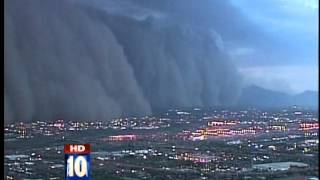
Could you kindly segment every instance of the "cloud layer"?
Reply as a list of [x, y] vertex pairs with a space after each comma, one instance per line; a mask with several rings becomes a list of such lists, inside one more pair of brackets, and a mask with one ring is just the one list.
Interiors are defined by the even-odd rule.
[[[124, 13], [121, 8], [127, 7], [123, 4], [116, 9], [117, 1], [112, 1], [114, 9], [97, 7], [101, 1], [94, 1], [90, 4], [73, 1], [53, 1], [39, 0], [29, 1], [11, 0], [5, 2], [5, 121], [16, 121], [49, 120], [59, 118], [77, 120], [107, 120], [113, 117], [124, 115], [140, 115], [149, 114], [159, 108], [228, 105], [235, 103], [240, 92], [241, 80], [235, 68], [230, 62], [223, 48], [223, 43], [222, 39], [212, 26], [207, 28], [194, 24], [184, 22], [177, 16], [152, 9], [148, 3], [134, 4], [130, 1], [126, 1], [136, 16]], [[169, 6], [174, 8], [179, 6]]]

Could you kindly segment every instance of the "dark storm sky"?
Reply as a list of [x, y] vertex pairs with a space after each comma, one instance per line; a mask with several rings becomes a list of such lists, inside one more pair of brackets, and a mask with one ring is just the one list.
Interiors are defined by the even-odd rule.
[[[296, 92], [315, 88], [315, 60], [313, 30], [315, 23], [308, 13], [301, 15], [302, 20], [289, 13], [283, 13], [279, 3], [271, 1], [266, 4], [257, 4], [253, 6], [262, 10], [258, 11], [245, 1], [223, 1], [213, 0], [193, 1], [171, 0], [159, 1], [141, 0], [137, 1], [129, 0], [96, 0], [90, 1], [80, 0], [58, 1], [40, 0], [25, 1], [17, 0], [6, 0], [5, 5], [5, 121], [65, 119], [89, 120], [104, 120], [121, 115], [142, 115], [149, 114], [157, 108], [184, 107], [224, 105], [235, 105], [243, 87], [249, 84], [255, 84], [268, 88], [288, 92]], [[296, 21], [305, 23], [308, 28], [288, 28], [282, 21], [289, 22], [287, 26], [295, 25]], [[312, 11], [318, 7], [306, 5]], [[290, 6], [289, 1], [282, 1]]]

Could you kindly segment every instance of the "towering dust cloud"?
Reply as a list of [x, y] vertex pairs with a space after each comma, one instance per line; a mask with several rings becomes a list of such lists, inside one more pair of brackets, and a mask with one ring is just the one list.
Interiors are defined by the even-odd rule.
[[[188, 21], [175, 5], [168, 6], [169, 1], [163, 1], [166, 6], [156, 9], [147, 1], [60, 1], [34, 0], [30, 1], [12, 0], [6, 0], [5, 6], [5, 121], [15, 121], [50, 120], [59, 118], [75, 120], [103, 120], [122, 115], [139, 115], [150, 114], [155, 109], [160, 108], [227, 105], [234, 103], [239, 94], [240, 86], [240, 78], [224, 51], [222, 38], [212, 27], [208, 28]], [[201, 11], [192, 13], [196, 15], [201, 16]], [[184, 3], [176, 0], [177, 5]]]

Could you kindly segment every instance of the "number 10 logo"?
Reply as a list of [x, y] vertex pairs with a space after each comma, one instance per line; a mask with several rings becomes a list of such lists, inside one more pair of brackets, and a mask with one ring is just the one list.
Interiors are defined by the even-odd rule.
[[66, 180], [85, 179], [87, 180], [90, 179], [89, 173], [90, 175], [90, 147], [88, 144], [82, 145], [71, 145], [67, 144], [69, 145], [65, 145], [65, 162], [66, 166], [65, 168]]

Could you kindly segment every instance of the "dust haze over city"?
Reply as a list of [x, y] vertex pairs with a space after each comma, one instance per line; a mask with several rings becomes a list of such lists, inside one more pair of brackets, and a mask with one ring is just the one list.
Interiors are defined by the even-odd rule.
[[[218, 156], [211, 147], [222, 142], [241, 141], [251, 144], [255, 140], [249, 138], [278, 138], [303, 135], [303, 140], [297, 139], [286, 143], [289, 147], [270, 151], [272, 144], [262, 144], [269, 149], [258, 164], [276, 162], [277, 157], [271, 152], [286, 153], [293, 143], [295, 148], [292, 152], [296, 157], [286, 157], [279, 163], [296, 162], [305, 165], [300, 150], [303, 149], [303, 155], [312, 154], [313, 160], [318, 152], [317, 146], [301, 146], [306, 140], [313, 141], [317, 137], [318, 121], [318, 1], [308, 0], [263, 0], [259, 1], [241, 0], [204, 0], [200, 1], [166, 0], [157, 1], [153, 0], [59, 0], [55, 1], [43, 0], [5, 0], [4, 56], [4, 100], [5, 147], [9, 154], [20, 148], [18, 144], [22, 140], [30, 141], [30, 151], [39, 148], [48, 148], [48, 142], [54, 142], [56, 150], [64, 143], [75, 140], [96, 144], [99, 156], [102, 151], [111, 153], [113, 149], [135, 151], [138, 147], [151, 149], [160, 151], [169, 147], [174, 149], [173, 161], [179, 162], [188, 158], [197, 156]], [[114, 162], [102, 162], [97, 164], [97, 175], [105, 167], [109, 173], [105, 178], [116, 179], [117, 175], [124, 178], [149, 179], [155, 174], [163, 174], [162, 170], [169, 174], [165, 179], [229, 178], [234, 179], [248, 177], [269, 177], [268, 173], [260, 174], [253, 171], [249, 173], [241, 168], [258, 169], [252, 163], [253, 159], [260, 159], [251, 155], [242, 167], [224, 167], [225, 171], [221, 171], [222, 167], [211, 167], [210, 163], [221, 161], [213, 158], [205, 162], [205, 171], [202, 162], [193, 166], [184, 165], [175, 166], [167, 162], [161, 168], [148, 164], [148, 155], [141, 156], [146, 160], [145, 164], [131, 164], [124, 154]], [[5, 178], [40, 177], [46, 179], [60, 175], [59, 171], [45, 174], [35, 167], [29, 174], [24, 166], [15, 167], [8, 170], [5, 174]], [[288, 170], [295, 177], [317, 177], [318, 161], [314, 160], [307, 167], [305, 175], [298, 170]], [[201, 149], [199, 143], [207, 143], [201, 155], [184, 147], [189, 141], [197, 149]], [[34, 136], [44, 138], [42, 143], [34, 143]], [[118, 169], [112, 163], [123, 163], [124, 169]], [[126, 173], [126, 164], [130, 164], [131, 171], [134, 166], [134, 172]], [[102, 146], [100, 142], [109, 143], [108, 148]], [[272, 178], [280, 178], [285, 176], [281, 173]], [[269, 131], [281, 136], [268, 135]], [[182, 154], [191, 153], [187, 156], [179, 154], [179, 146]], [[245, 150], [232, 149], [247, 154]], [[49, 153], [51, 158], [56, 159], [56, 152], [53, 156]], [[153, 170], [144, 170], [149, 165]], [[223, 149], [226, 144], [216, 146]], [[114, 141], [120, 145], [114, 147]], [[152, 139], [156, 133], [158, 138]], [[143, 166], [142, 171], [136, 170]], [[305, 153], [305, 147], [310, 149]]]
[[[309, 39], [297, 43], [296, 47], [288, 41], [280, 42], [252, 22], [228, 1], [210, 1], [185, 3], [181, 1], [81, 1], [39, 1], [24, 2], [12, 0], [5, 3], [5, 121], [64, 118], [69, 119], [86, 119], [99, 120], [126, 114], [149, 114], [156, 108], [212, 106], [217, 105], [235, 105], [244, 86], [243, 78], [233, 61], [237, 61], [237, 56], [228, 54], [233, 45], [237, 54], [245, 50], [246, 46], [253, 46], [262, 52], [251, 61], [264, 61], [258, 56], [271, 56], [267, 61], [278, 61], [289, 64], [287, 58], [298, 59], [314, 58], [305, 62], [316, 66], [316, 47], [310, 47], [306, 55], [302, 52], [288, 53], [299, 46]], [[291, 83], [282, 80], [278, 86]], [[290, 47], [278, 50], [282, 45]], [[315, 22], [310, 29], [318, 27]], [[313, 41], [310, 45], [316, 45]], [[310, 75], [316, 76], [316, 72]]]

